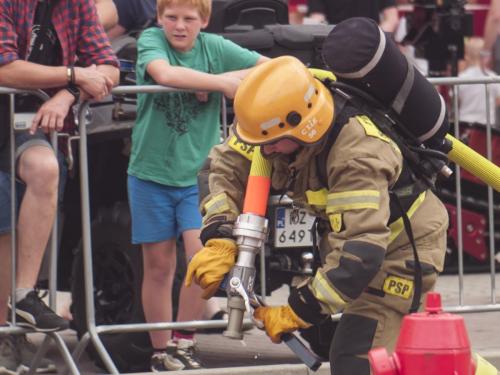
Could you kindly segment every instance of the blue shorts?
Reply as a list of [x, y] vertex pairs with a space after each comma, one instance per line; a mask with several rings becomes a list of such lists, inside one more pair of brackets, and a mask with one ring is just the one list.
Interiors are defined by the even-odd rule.
[[128, 179], [128, 192], [132, 221], [132, 243], [137, 244], [159, 242], [171, 239], [175, 239], [187, 230], [201, 228], [202, 219], [198, 208], [199, 194], [197, 185], [186, 187], [174, 187], [140, 179], [129, 174]]

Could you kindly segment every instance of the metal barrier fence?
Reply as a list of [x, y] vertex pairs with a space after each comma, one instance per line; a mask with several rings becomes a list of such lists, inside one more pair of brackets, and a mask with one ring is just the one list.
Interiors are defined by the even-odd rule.
[[[18, 90], [0, 87], [0, 94], [5, 94], [9, 95], [10, 101], [9, 107], [10, 117], [10, 175], [11, 203], [10, 207], [11, 217], [11, 306], [11, 321], [12, 327], [0, 327], [0, 333], [9, 334], [24, 334], [31, 331], [16, 325], [16, 317], [15, 310], [16, 302], [15, 298], [16, 280], [17, 233], [16, 228], [17, 217], [16, 202], [15, 142], [14, 129], [14, 108], [15, 94], [31, 94], [45, 101], [50, 97], [41, 90]], [[38, 365], [48, 348], [49, 340], [53, 339], [67, 366], [69, 371], [73, 374], [80, 374], [65, 343], [57, 332], [48, 332], [42, 344], [36, 353], [31, 364], [29, 374], [33, 374]], [[57, 277], [57, 215], [56, 215], [49, 242], [49, 305], [54, 311], [56, 307]], [[51, 138], [51, 142], [55, 152], [57, 153], [57, 133], [52, 131]]]
[[[89, 342], [91, 341], [109, 373], [118, 374], [118, 370], [98, 335], [101, 334], [109, 334], [123, 332], [138, 332], [160, 330], [214, 328], [227, 327], [227, 321], [219, 320], [182, 322], [142, 323], [107, 325], [97, 326], [95, 320], [94, 298], [93, 291], [93, 268], [92, 263], [90, 207], [89, 195], [87, 153], [87, 134], [85, 125], [85, 116], [89, 103], [85, 102], [80, 106], [79, 115], [79, 125], [80, 137], [79, 141], [80, 153], [80, 174], [82, 217], [82, 239], [83, 247], [86, 311], [88, 332], [83, 335], [73, 354], [74, 359], [78, 360]], [[169, 92], [182, 90], [152, 85], [150, 86], [140, 86], [118, 87], [113, 90], [113, 94], [150, 93]], [[223, 135], [227, 135], [227, 123], [224, 116], [223, 121]], [[226, 115], [224, 101], [223, 101], [223, 114]], [[251, 324], [251, 320], [246, 319], [245, 324]]]
[[[446, 308], [446, 311], [464, 313], [469, 312], [500, 311], [500, 305], [496, 300], [496, 289], [495, 270], [496, 272], [495, 257], [496, 253], [495, 248], [495, 227], [494, 222], [495, 214], [494, 193], [492, 188], [488, 185], [488, 216], [489, 238], [490, 278], [491, 282], [490, 303], [483, 305], [464, 305], [464, 287], [463, 283], [464, 275], [464, 259], [462, 211], [461, 169], [457, 164], [455, 175], [456, 199], [457, 214], [456, 219], [458, 230], [458, 236], [457, 240], [458, 252], [459, 294], [459, 305]], [[490, 101], [491, 95], [490, 84], [500, 84], [500, 76], [490, 76], [479, 79], [443, 78], [433, 78], [429, 81], [435, 85], [450, 87], [453, 94], [452, 110], [454, 115], [453, 124], [454, 131], [457, 136], [460, 134], [459, 101], [458, 89], [460, 85], [483, 84], [485, 92], [486, 130], [486, 157], [492, 162], [492, 128], [494, 119], [491, 118], [491, 108]]]
[[[87, 155], [87, 132], [85, 115], [90, 104], [86, 102], [80, 105], [78, 113], [79, 134], [72, 139], [79, 139], [80, 188], [82, 212], [82, 236], [84, 267], [86, 311], [88, 331], [82, 336], [80, 341], [73, 353], [73, 360], [78, 361], [89, 342], [92, 342], [106, 369], [112, 374], [119, 374], [118, 370], [98, 335], [125, 332], [139, 332], [155, 330], [214, 328], [225, 327], [227, 323], [223, 320], [215, 321], [202, 321], [122, 324], [106, 325], [97, 325], [95, 320], [91, 235], [88, 164]], [[457, 166], [455, 177], [456, 181], [456, 198], [458, 235], [459, 299], [459, 305], [445, 307], [446, 311], [462, 313], [473, 312], [500, 311], [500, 304], [496, 303], [495, 262], [494, 194], [491, 187], [488, 188], [488, 206], [491, 288], [491, 294], [490, 303], [481, 305], [463, 305], [463, 279], [464, 275], [463, 258], [462, 212], [461, 175], [460, 170]], [[489, 84], [500, 84], [500, 77], [488, 77], [483, 79], [438, 78], [429, 80], [436, 85], [445, 85], [453, 87], [453, 113], [458, 114], [458, 98], [457, 94], [459, 85], [480, 84], [485, 85], [485, 94], [489, 99], [490, 93]], [[118, 94], [153, 93], [179, 91], [180, 90], [158, 86], [123, 86], [113, 89], [112, 94]], [[54, 338], [71, 372], [78, 373], [77, 369], [68, 353], [65, 344], [55, 332], [47, 335]], [[485, 107], [488, 120], [486, 129], [487, 137], [487, 156], [491, 161], [492, 121], [489, 115], [490, 111], [488, 99], [486, 100]], [[57, 250], [52, 244], [51, 276], [55, 276], [57, 260], [55, 255]], [[51, 277], [50, 289], [51, 295], [51, 306], [55, 306], [55, 292], [56, 286], [55, 277]], [[265, 270], [264, 257], [261, 256], [261, 285], [265, 291]], [[226, 107], [223, 104], [223, 135], [227, 136]], [[26, 332], [19, 327], [14, 328], [0, 329], [0, 333], [5, 331], [17, 333]], [[12, 94], [22, 91], [0, 88], [0, 93]], [[455, 134], [459, 134], [459, 118], [455, 116], [454, 123]], [[37, 355], [36, 362], [43, 354], [42, 348]], [[14, 108], [11, 104], [11, 113]], [[55, 225], [54, 232], [58, 229]], [[247, 325], [251, 320], [246, 320]]]

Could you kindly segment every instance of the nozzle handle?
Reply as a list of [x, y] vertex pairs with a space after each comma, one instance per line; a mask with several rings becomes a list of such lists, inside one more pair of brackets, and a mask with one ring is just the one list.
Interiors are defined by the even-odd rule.
[[298, 337], [291, 333], [285, 333], [281, 335], [281, 339], [307, 367], [314, 371], [318, 370], [322, 363], [319, 357], [318, 357], [304, 345], [302, 341]]

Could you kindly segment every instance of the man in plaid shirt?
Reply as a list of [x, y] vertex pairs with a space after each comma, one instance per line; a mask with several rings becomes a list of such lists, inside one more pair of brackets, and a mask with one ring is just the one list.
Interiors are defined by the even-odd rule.
[[[59, 178], [59, 167], [57, 158], [46, 137], [50, 131], [60, 131], [72, 105], [82, 99], [92, 99], [99, 100], [106, 96], [119, 79], [118, 63], [107, 38], [98, 20], [93, 0], [0, 0], [0, 86], [29, 89], [50, 89], [51, 98], [39, 107], [28, 101], [24, 109], [17, 108], [15, 112], [33, 112], [33, 119], [24, 131], [16, 131], [16, 173], [20, 189], [24, 194], [20, 202], [17, 226], [17, 264], [15, 301], [16, 323], [44, 332], [68, 329], [68, 322], [53, 311], [41, 300], [34, 289], [42, 260], [56, 213]], [[10, 156], [8, 107], [4, 106], [0, 111], [0, 256], [2, 266], [0, 270], [0, 325], [6, 325], [8, 296], [10, 291], [11, 244], [10, 191]], [[26, 338], [0, 334], [0, 373], [15, 373], [30, 362], [30, 353], [18, 344]], [[37, 371], [54, 371], [55, 367], [46, 361]]]

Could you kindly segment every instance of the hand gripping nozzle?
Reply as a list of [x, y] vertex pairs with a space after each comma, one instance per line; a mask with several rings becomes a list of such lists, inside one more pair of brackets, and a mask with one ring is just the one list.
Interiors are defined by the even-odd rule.
[[242, 339], [242, 324], [245, 311], [251, 312], [250, 298], [254, 295], [255, 267], [255, 258], [263, 246], [267, 236], [268, 226], [268, 219], [251, 213], [245, 213], [240, 215], [236, 221], [233, 231], [238, 248], [238, 257], [235, 265], [230, 272], [229, 277], [229, 282], [226, 288], [228, 299], [228, 323], [227, 330], [223, 332], [224, 336], [235, 339]]

